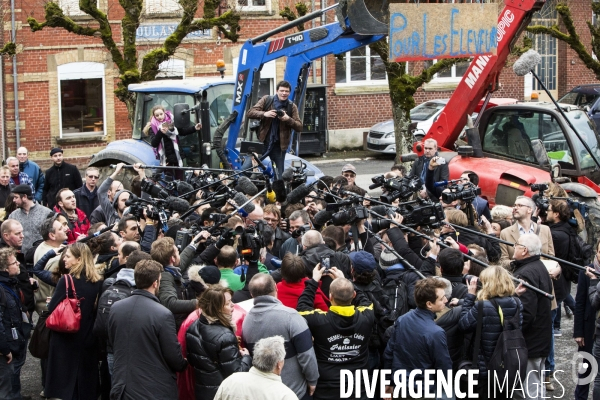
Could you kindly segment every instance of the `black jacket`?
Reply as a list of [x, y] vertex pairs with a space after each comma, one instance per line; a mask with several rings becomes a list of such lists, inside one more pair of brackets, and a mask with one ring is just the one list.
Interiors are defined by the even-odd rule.
[[194, 367], [195, 389], [196, 400], [212, 400], [223, 380], [236, 372], [247, 372], [252, 365], [252, 359], [249, 355], [241, 356], [237, 339], [231, 327], [225, 327], [219, 321], [209, 324], [203, 313], [188, 329], [186, 336], [188, 359], [189, 363]]
[[437, 317], [435, 321], [436, 324], [445, 330], [448, 350], [452, 363], [454, 372], [457, 371], [460, 362], [464, 360], [465, 352], [465, 335], [463, 331], [459, 329], [459, 325], [458, 323], [460, 319], [462, 310], [462, 306], [459, 305], [450, 309], [442, 315]]
[[328, 312], [314, 309], [314, 299], [318, 284], [314, 279], [307, 279], [305, 283], [305, 288], [298, 301], [297, 309], [306, 320], [313, 337], [315, 354], [317, 359], [319, 370], [319, 377], [314, 397], [331, 399], [339, 398], [340, 370], [345, 369], [353, 371], [367, 368], [369, 341], [375, 320], [375, 316], [371, 302], [359, 290], [355, 299], [356, 306], [332, 306]]
[[45, 172], [46, 179], [43, 191], [43, 201], [51, 210], [56, 204], [56, 196], [59, 190], [63, 188], [68, 188], [71, 190], [79, 189], [83, 184], [82, 178], [80, 173], [76, 166], [63, 161], [63, 163], [58, 167], [54, 165]]
[[73, 191], [76, 199], [77, 208], [83, 211], [90, 220], [92, 212], [99, 206], [99, 200], [97, 195], [98, 187], [95, 188], [91, 193], [84, 183], [80, 188]]
[[4, 185], [0, 185], [0, 208], [4, 208], [6, 203], [6, 201], [11, 192], [12, 189], [10, 184], [5, 186]]
[[[20, 271], [16, 278], [18, 281], [18, 286], [23, 295], [24, 300], [23, 303], [27, 311], [31, 314], [35, 308], [34, 289], [29, 280], [30, 276], [27, 270], [25, 259], [25, 255], [19, 251], [16, 254], [16, 258], [20, 265]], [[0, 238], [0, 248], [9, 247], [4, 241], [4, 240]]]
[[158, 299], [148, 291], [136, 289], [130, 297], [115, 303], [110, 310], [108, 326], [109, 342], [113, 347], [115, 366], [112, 378], [111, 399], [177, 399], [176, 372], [180, 372], [186, 369], [187, 363], [183, 357], [175, 328], [175, 323], [172, 313], [159, 303]]
[[593, 340], [595, 329], [595, 323], [596, 311], [592, 306], [589, 299], [588, 292], [590, 285], [590, 279], [586, 276], [584, 271], [580, 271], [579, 274], [575, 303], [573, 333], [573, 338], [584, 337], [584, 346], [578, 350], [591, 353], [593, 344]]
[[[168, 136], [164, 134], [159, 130], [156, 134], [152, 135], [151, 144], [154, 148], [158, 148], [162, 141], [166, 159], [168, 165], [178, 166], [178, 160], [174, 145], [172, 140]], [[194, 125], [186, 128], [180, 129], [178, 127], [178, 136], [183, 137], [191, 134], [196, 132]], [[180, 150], [180, 156], [183, 160], [183, 154], [181, 154], [181, 148]]]
[[[446, 275], [442, 273], [442, 277], [450, 281], [452, 288], [452, 293], [451, 298], [456, 298], [460, 300], [464, 299], [468, 293], [468, 289], [467, 284], [463, 283], [462, 276], [452, 276]], [[447, 299], [450, 300], [452, 299]]]
[[[435, 188], [433, 183], [449, 180], [449, 168], [447, 163], [436, 167], [433, 171], [427, 170], [423, 182], [426, 186], [429, 197], [433, 200], [437, 202], [444, 188], [443, 186]], [[417, 176], [422, 179], [421, 175], [425, 162], [425, 156], [420, 156], [413, 164], [409, 176]], [[435, 156], [439, 156], [437, 152]]]
[[291, 237], [292, 236], [288, 233], [284, 231], [279, 227], [277, 227], [275, 231], [275, 232], [273, 240], [273, 246], [271, 250], [271, 254], [275, 255], [277, 258], [279, 255], [281, 246], [285, 241]]
[[[487, 376], [487, 365], [495, 349], [499, 337], [503, 329], [498, 311], [490, 301], [485, 300], [483, 304], [483, 317], [479, 360], [480, 376]], [[475, 332], [477, 326], [478, 314], [478, 308], [475, 301], [475, 295], [467, 294], [463, 303], [461, 315], [459, 322], [459, 328], [465, 332]], [[516, 312], [519, 312], [519, 319], [521, 325], [523, 320], [523, 306], [519, 299], [515, 297], [495, 297], [493, 299], [502, 310], [503, 316], [503, 321], [514, 317]], [[469, 355], [470, 359], [473, 355]]]
[[[311, 277], [313, 269], [321, 261], [321, 257], [329, 256], [331, 267], [336, 267], [343, 272], [346, 278], [351, 279], [351, 261], [349, 255], [331, 250], [326, 244], [322, 243], [308, 248], [300, 254], [306, 269], [307, 277]], [[332, 281], [331, 276], [325, 275], [321, 280], [321, 289], [329, 298], [329, 287]]]
[[[523, 320], [522, 329], [528, 350], [529, 358], [547, 357], [550, 351], [552, 330], [551, 307], [551, 300], [543, 295], [527, 289], [520, 297], [523, 307]], [[535, 287], [547, 293], [552, 293], [552, 281], [545, 266], [540, 260], [540, 256], [530, 256], [532, 257], [510, 263], [514, 266], [514, 276], [524, 280]]]
[[[467, 246], [471, 244], [475, 244], [480, 246], [485, 249], [490, 262], [497, 262], [501, 256], [501, 249], [497, 240], [489, 239], [468, 231], [458, 229], [458, 238], [455, 232], [443, 235], [444, 238], [449, 236], [459, 243]], [[464, 227], [473, 231], [477, 231], [477, 228], [473, 226]]]
[[184, 292], [185, 288], [182, 273], [180, 268], [172, 266], [166, 266], [161, 274], [161, 284], [158, 295], [161, 303], [174, 314], [177, 330], [190, 313], [196, 310], [197, 306], [197, 299], [185, 299]]
[[[22, 319], [22, 312], [24, 308], [18, 299], [20, 291], [18, 287], [18, 280], [14, 277], [9, 277], [8, 271], [0, 271], [0, 353], [4, 355], [11, 353], [15, 357], [26, 352], [26, 340], [24, 334]], [[16, 339], [13, 337], [12, 328], [16, 329], [18, 333]]]
[[[570, 258], [572, 248], [575, 244], [577, 234], [574, 228], [566, 221], [549, 225], [554, 246], [554, 253], [555, 257], [568, 261]], [[571, 285], [571, 281], [575, 281], [579, 272], [564, 263], [560, 263], [562, 271], [557, 280], [553, 281], [556, 299], [557, 302], [562, 302], [570, 293]]]

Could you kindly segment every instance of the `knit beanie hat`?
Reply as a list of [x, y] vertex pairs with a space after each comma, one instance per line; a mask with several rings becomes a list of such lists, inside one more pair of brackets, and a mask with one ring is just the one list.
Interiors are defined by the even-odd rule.
[[397, 256], [390, 252], [386, 249], [384, 249], [381, 253], [379, 263], [381, 268], [385, 270], [386, 269], [394, 265], [399, 264], [402, 262], [400, 260]]

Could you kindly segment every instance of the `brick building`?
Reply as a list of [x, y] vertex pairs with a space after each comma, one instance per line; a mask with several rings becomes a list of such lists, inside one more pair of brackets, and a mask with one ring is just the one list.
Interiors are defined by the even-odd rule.
[[[19, 130], [15, 121], [15, 95], [12, 59], [2, 58], [3, 114], [2, 121], [3, 157], [15, 154], [18, 134], [21, 144], [29, 149], [31, 158], [49, 166], [49, 148], [61, 145], [68, 161], [83, 166], [89, 161], [89, 157], [103, 148], [111, 141], [131, 137], [131, 129], [126, 108], [114, 95], [118, 73], [100, 39], [71, 34], [62, 29], [45, 28], [33, 33], [26, 22], [30, 14], [43, 21], [43, 1], [29, 2], [15, 0], [16, 35], [19, 51], [16, 57], [17, 94], [19, 113]], [[367, 47], [347, 54], [343, 61], [332, 56], [314, 63], [315, 82], [327, 85], [329, 143], [331, 148], [358, 147], [362, 146], [362, 132], [375, 123], [391, 118], [389, 91], [381, 62]], [[237, 45], [218, 38], [215, 31], [200, 32], [187, 38], [171, 60], [160, 67], [162, 77], [186, 77], [215, 74], [215, 61], [222, 58], [226, 61], [228, 74], [232, 73], [237, 51], [243, 41], [281, 25], [283, 21], [278, 12], [291, 0], [229, 0], [230, 5], [239, 9], [242, 15], [240, 40]], [[561, 95], [577, 84], [594, 82], [594, 77], [564, 43], [541, 37], [536, 39], [535, 48], [544, 56], [539, 71], [554, 94]], [[145, 0], [144, 17], [137, 36], [138, 48], [141, 54], [161, 43], [178, 22], [180, 13], [179, 4], [174, 0]], [[415, 95], [416, 104], [429, 99], [450, 97], [466, 66], [457, 65], [449, 72], [438, 76]], [[524, 99], [533, 89], [530, 79], [515, 76], [507, 67], [501, 78], [502, 89], [494, 96]], [[592, 20], [591, 2], [567, 0], [584, 43], [590, 43], [590, 36], [584, 21]], [[108, 14], [114, 37], [119, 38], [123, 10], [115, 0], [98, 0], [99, 8]], [[283, 60], [264, 66], [260, 90], [264, 93], [273, 91], [275, 84], [283, 75]], [[78, 9], [78, 0], [57, 0], [66, 13], [83, 26], [93, 22]], [[553, 24], [557, 22], [557, 14], [551, 10], [558, 0], [549, 0], [544, 9], [536, 15], [535, 23]], [[10, 3], [4, 1], [4, 42], [11, 38]], [[414, 62], [407, 67], [417, 72], [421, 66]], [[334, 15], [331, 11], [327, 16], [331, 21]]]

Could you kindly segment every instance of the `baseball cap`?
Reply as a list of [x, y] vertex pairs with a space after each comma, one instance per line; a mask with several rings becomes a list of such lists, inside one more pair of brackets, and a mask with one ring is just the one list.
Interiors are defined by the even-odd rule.
[[352, 172], [356, 175], [357, 174], [356, 169], [352, 164], [345, 164], [342, 169], [342, 173], [347, 172]]

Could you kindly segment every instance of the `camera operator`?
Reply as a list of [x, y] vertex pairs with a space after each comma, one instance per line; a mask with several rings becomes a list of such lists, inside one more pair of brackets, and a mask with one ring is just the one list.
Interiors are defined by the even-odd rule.
[[292, 236], [285, 241], [281, 246], [279, 254], [279, 258], [282, 259], [288, 251], [297, 256], [301, 251], [301, 242], [302, 234], [307, 226], [310, 228], [310, 216], [305, 210], [296, 210], [289, 216], [289, 231], [292, 232]]
[[[127, 190], [123, 190], [121, 185], [116, 185], [122, 189], [116, 189], [117, 190], [114, 194], [112, 199], [109, 198], [109, 189], [112, 189], [113, 182], [125, 165], [124, 163], [118, 163], [114, 172], [101, 184], [98, 191], [98, 195], [102, 212], [104, 216], [104, 221], [107, 225], [111, 225], [120, 220], [123, 216], [123, 212], [126, 208], [125, 203], [131, 195], [131, 192]], [[92, 219], [92, 223], [99, 222]]]
[[[335, 267], [344, 274], [346, 278], [351, 279], [351, 261], [349, 255], [331, 250], [325, 243], [321, 234], [317, 231], [313, 230], [308, 230], [302, 238], [302, 244], [303, 250], [300, 255], [305, 265], [307, 276], [310, 276], [315, 266], [320, 263], [323, 257], [329, 257], [331, 267]], [[329, 275], [323, 276], [321, 290], [329, 297], [329, 287], [333, 279]]]
[[[479, 195], [477, 195], [472, 203], [479, 218], [483, 216], [489, 221], [493, 220], [492, 219], [489, 207], [488, 201], [483, 198]], [[471, 183], [478, 188], [479, 181], [479, 177], [475, 172], [471, 171], [464, 171], [461, 175], [460, 179], [462, 184]]]
[[281, 221], [281, 212], [278, 207], [274, 204], [265, 205], [263, 218], [269, 225], [274, 231], [273, 243], [273, 247], [270, 249], [270, 253], [278, 258], [280, 255], [280, 250], [282, 245], [285, 241], [291, 237], [291, 235], [280, 228], [279, 225]]
[[275, 96], [263, 96], [247, 113], [247, 118], [258, 119], [261, 121], [258, 135], [258, 140], [264, 143], [264, 151], [261, 160], [269, 156], [271, 161], [276, 164], [278, 176], [282, 176], [284, 169], [285, 155], [291, 139], [291, 130], [299, 131], [298, 132], [302, 130], [302, 121], [300, 120], [297, 106], [288, 98], [291, 91], [291, 86], [289, 82], [285, 81], [281, 81], [277, 84]]

